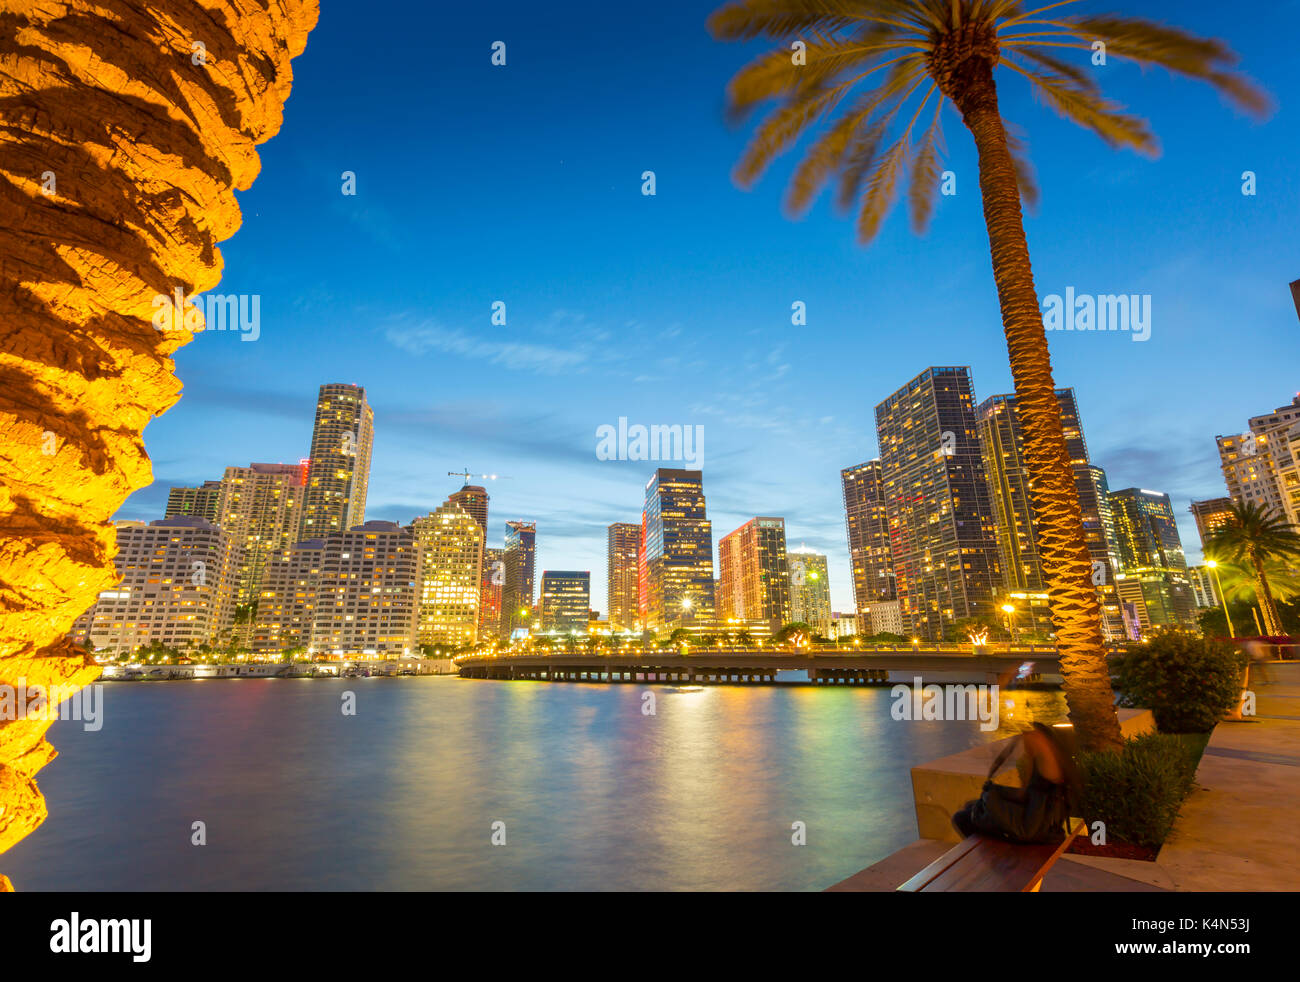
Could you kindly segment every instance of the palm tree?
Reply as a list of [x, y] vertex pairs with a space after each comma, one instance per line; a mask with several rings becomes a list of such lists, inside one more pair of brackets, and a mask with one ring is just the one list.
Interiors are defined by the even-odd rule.
[[1300, 531], [1286, 519], [1259, 505], [1251, 503], [1234, 503], [1231, 509], [1231, 516], [1226, 524], [1214, 532], [1205, 544], [1205, 553], [1217, 561], [1225, 561], [1245, 568], [1253, 577], [1255, 597], [1264, 620], [1264, 632], [1270, 636], [1282, 635], [1283, 631], [1268, 574], [1268, 567], [1300, 559]]
[[[1118, 749], [1121, 739], [1105, 657], [1100, 609], [1064, 434], [1022, 219], [1021, 198], [1033, 206], [1038, 195], [1023, 146], [1000, 114], [994, 71], [1002, 67], [1027, 80], [1037, 95], [1062, 116], [1092, 131], [1109, 145], [1155, 155], [1158, 143], [1146, 124], [1105, 96], [1089, 74], [1058, 57], [1059, 49], [1082, 49], [1208, 81], [1250, 112], [1264, 113], [1269, 101], [1232, 68], [1236, 58], [1225, 45], [1158, 24], [1112, 16], [1076, 16], [1057, 11], [1082, 0], [1059, 0], [1026, 11], [1023, 0], [733, 0], [712, 14], [708, 27], [719, 40], [776, 39], [784, 44], [738, 72], [728, 87], [728, 115], [738, 120], [769, 99], [780, 103], [757, 129], [735, 170], [740, 185], [751, 186], [771, 161], [855, 93], [844, 112], [818, 136], [793, 174], [786, 203], [791, 213], [803, 213], [832, 178], [838, 178], [838, 203], [844, 211], [856, 206], [859, 241], [872, 241], [896, 200], [905, 171], [910, 177], [910, 211], [917, 232], [927, 228], [939, 188], [942, 108], [949, 100], [974, 138], [994, 275], [1023, 429], [1043, 565], [1058, 642], [1068, 704], [1082, 749]], [[899, 115], [918, 91], [921, 99], [911, 115]]]

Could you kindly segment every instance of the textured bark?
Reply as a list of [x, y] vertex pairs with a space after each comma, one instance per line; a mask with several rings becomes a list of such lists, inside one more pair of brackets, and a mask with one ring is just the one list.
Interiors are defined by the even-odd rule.
[[[153, 328], [154, 298], [182, 288], [186, 297], [216, 287], [222, 271], [217, 243], [235, 233], [241, 218], [233, 190], [250, 187], [260, 168], [255, 146], [277, 133], [292, 80], [290, 60], [302, 52], [318, 14], [318, 0], [0, 0], [0, 685], [84, 686], [100, 671], [64, 639], [73, 622], [113, 580], [114, 533], [109, 519], [128, 495], [153, 480], [142, 440], [144, 426], [180, 398], [170, 355], [193, 335]], [[55, 754], [44, 737], [48, 721], [0, 719], [0, 853], [28, 833], [46, 816], [44, 803], [32, 775]], [[196, 42], [202, 45], [203, 63], [195, 64]]]
[[1122, 744], [1106, 658], [1099, 601], [1092, 579], [1092, 560], [1084, 537], [1082, 514], [1065, 438], [1023, 224], [1019, 188], [1000, 113], [992, 70], [997, 54], [990, 37], [965, 36], [935, 69], [942, 91], [952, 99], [974, 137], [978, 152], [981, 191], [996, 284], [1025, 440], [1025, 461], [1030, 480], [1042, 562], [1060, 652], [1065, 694], [1081, 750], [1116, 749]]
[[1268, 581], [1263, 562], [1256, 550], [1252, 549], [1249, 554], [1254, 569], [1256, 582], [1256, 593], [1264, 621], [1264, 629], [1266, 636], [1274, 637], [1281, 636], [1284, 632], [1273, 595]]

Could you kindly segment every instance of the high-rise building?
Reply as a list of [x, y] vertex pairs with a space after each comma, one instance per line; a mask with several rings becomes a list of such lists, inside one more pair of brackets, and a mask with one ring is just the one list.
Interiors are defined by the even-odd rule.
[[543, 632], [566, 634], [586, 634], [591, 616], [590, 603], [590, 571], [543, 571], [541, 580], [540, 609], [541, 628]]
[[383, 521], [371, 521], [344, 531], [332, 532], [324, 539], [311, 643], [312, 652], [334, 657], [398, 657], [416, 653], [420, 589], [420, 552], [414, 529]]
[[846, 524], [856, 608], [860, 610], [868, 603], [896, 598], [894, 573], [890, 548], [889, 523], [881, 485], [881, 460], [875, 459], [841, 470], [842, 493], [846, 517]]
[[164, 518], [183, 517], [195, 517], [204, 519], [215, 524], [217, 520], [221, 489], [221, 481], [208, 480], [198, 487], [171, 487], [169, 491]]
[[888, 519], [897, 595], [910, 630], [927, 639], [940, 640], [955, 621], [974, 616], [995, 614], [995, 599], [1002, 585], [994, 523], [977, 431], [970, 371], [963, 367], [930, 367], [875, 407], [875, 414], [881, 457], [881, 481]]
[[478, 636], [480, 640], [496, 638], [500, 635], [501, 625], [502, 593], [505, 576], [504, 549], [496, 547], [486, 547], [484, 551], [484, 561], [480, 583], [480, 607]]
[[253, 463], [246, 467], [228, 467], [222, 480], [217, 522], [231, 538], [236, 568], [235, 579], [235, 603], [240, 606], [254, 603], [259, 597], [264, 569], [273, 558], [284, 556], [297, 537], [301, 520], [302, 497], [306, 478], [306, 467], [304, 462], [296, 465]]
[[1196, 501], [1192, 501], [1189, 509], [1194, 517], [1203, 551], [1209, 539], [1219, 530], [1232, 523], [1232, 499], [1223, 497]]
[[1122, 568], [1117, 578], [1117, 589], [1121, 600], [1137, 605], [1140, 622], [1144, 632], [1155, 626], [1195, 626], [1194, 600], [1188, 580], [1187, 566], [1171, 502], [1167, 494], [1129, 487], [1109, 494], [1116, 529], [1118, 557]]
[[609, 625], [610, 631], [624, 631], [637, 629], [640, 623], [638, 607], [638, 565], [641, 526], [636, 523], [614, 523], [609, 526], [607, 532], [607, 562]]
[[533, 620], [535, 577], [536, 527], [534, 522], [508, 521], [503, 559], [504, 563], [501, 604], [500, 629], [502, 638], [509, 639], [515, 630], [532, 628]]
[[322, 559], [324, 555], [324, 540], [316, 539], [295, 543], [285, 554], [271, 558], [263, 572], [258, 605], [250, 646], [253, 651], [261, 653], [282, 652], [292, 648], [308, 648], [311, 644]]
[[1297, 394], [1290, 405], [1279, 407], [1271, 413], [1251, 418], [1246, 432], [1239, 435], [1216, 437], [1222, 470], [1229, 495], [1233, 502], [1254, 504], [1294, 524], [1300, 524], [1300, 462], [1296, 455], [1300, 450], [1300, 394]]
[[644, 626], [656, 630], [710, 623], [714, 618], [714, 585], [711, 524], [707, 518], [701, 470], [659, 468], [646, 484], [643, 523], [640, 598]]
[[[1036, 625], [1039, 616], [1050, 622], [1047, 600], [1047, 584], [1040, 552], [1040, 531], [1034, 510], [1018, 400], [1013, 394], [991, 396], [977, 407], [977, 423], [997, 535], [1003, 579], [1008, 594], [1023, 595], [1029, 606], [1039, 608], [1026, 611]], [[1093, 579], [1103, 611], [1103, 632], [1107, 640], [1121, 640], [1125, 635], [1115, 588], [1115, 551], [1107, 531], [1111, 523], [1104, 470], [1090, 463], [1074, 389], [1061, 389], [1056, 392], [1066, 443], [1082, 514], [1084, 535], [1093, 563]]]
[[73, 625], [72, 638], [79, 643], [88, 639], [95, 648], [125, 653], [155, 643], [185, 651], [224, 641], [224, 633], [232, 627], [234, 612], [230, 537], [218, 526], [199, 517], [177, 516], [146, 523], [116, 522], [117, 554], [114, 560], [118, 581], [112, 589], [101, 592], [93, 606]]
[[767, 621], [774, 632], [791, 620], [790, 583], [786, 549], [784, 519], [775, 517], [757, 517], [719, 540], [719, 594], [726, 606], [716, 612], [719, 619]]
[[477, 518], [462, 508], [453, 495], [444, 505], [425, 516], [416, 518], [411, 525], [420, 554], [420, 594], [417, 639], [421, 645], [470, 645], [477, 641], [484, 531]]
[[299, 539], [320, 538], [334, 532], [345, 532], [364, 522], [373, 439], [373, 411], [367, 402], [364, 387], [345, 384], [326, 384], [319, 387]]
[[1203, 566], [1189, 566], [1188, 571], [1189, 584], [1195, 605], [1198, 609], [1211, 608], [1219, 605], [1219, 597], [1213, 581], [1213, 577], [1209, 567]]
[[788, 552], [787, 559], [789, 573], [791, 604], [791, 621], [808, 623], [820, 635], [831, 637], [832, 615], [829, 589], [828, 562], [825, 555], [801, 549]]

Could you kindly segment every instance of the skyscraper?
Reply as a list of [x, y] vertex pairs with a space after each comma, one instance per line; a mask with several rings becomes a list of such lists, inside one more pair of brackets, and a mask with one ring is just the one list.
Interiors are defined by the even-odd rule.
[[701, 471], [659, 468], [646, 484], [643, 517], [641, 591], [640, 604], [645, 625], [654, 630], [711, 622], [714, 616], [714, 592], [711, 525], [707, 518]]
[[469, 645], [477, 641], [484, 532], [479, 520], [461, 507], [452, 497], [446, 503], [426, 516], [416, 518], [411, 525], [420, 554], [420, 592], [417, 638], [420, 645]]
[[827, 556], [802, 549], [789, 552], [787, 556], [790, 584], [792, 621], [808, 623], [817, 633], [827, 637], [831, 636], [832, 613], [830, 600]]
[[392, 522], [372, 521], [345, 531], [331, 532], [324, 540], [312, 635], [312, 651], [336, 657], [398, 657], [415, 653], [420, 595], [420, 553], [413, 528], [403, 528]]
[[304, 498], [302, 523], [299, 538], [303, 539], [323, 537], [332, 532], [343, 532], [364, 523], [373, 438], [373, 411], [367, 402], [364, 388], [346, 384], [325, 384], [319, 389]]
[[478, 636], [481, 641], [499, 637], [501, 629], [502, 592], [504, 581], [504, 548], [486, 547], [484, 551], [484, 563], [481, 574], [480, 585], [480, 607]]
[[169, 489], [164, 518], [183, 517], [197, 517], [215, 523], [217, 519], [221, 488], [221, 481], [210, 480], [197, 487], [173, 487]]
[[875, 414], [881, 457], [881, 480], [888, 519], [897, 595], [910, 630], [925, 638], [941, 640], [947, 626], [963, 618], [994, 613], [1001, 579], [993, 517], [978, 438], [969, 370], [963, 367], [931, 367], [876, 406]]
[[1291, 404], [1279, 407], [1271, 413], [1251, 418], [1248, 422], [1248, 430], [1240, 435], [1216, 437], [1221, 465], [1229, 495], [1233, 502], [1257, 504], [1277, 517], [1284, 517], [1293, 524], [1300, 524], [1300, 462], [1295, 455], [1300, 452], [1300, 394], [1296, 394]]
[[635, 523], [614, 523], [609, 526], [607, 532], [607, 560], [609, 627], [611, 631], [622, 631], [635, 629], [640, 623], [638, 607], [638, 560], [640, 544], [640, 525]]
[[894, 599], [896, 595], [890, 546], [889, 523], [881, 486], [881, 460], [876, 459], [841, 470], [842, 491], [853, 580], [855, 605], [859, 611], [868, 603]]
[[250, 643], [253, 651], [269, 653], [310, 646], [317, 602], [322, 559], [324, 554], [324, 539], [296, 542], [285, 554], [272, 557], [263, 571], [257, 613]]
[[590, 612], [590, 571], [544, 571], [541, 578], [540, 611], [541, 629], [545, 632], [587, 634]]
[[719, 540], [719, 561], [720, 573], [718, 593], [726, 607], [716, 612], [720, 619], [767, 621], [774, 632], [791, 619], [790, 584], [786, 552], [784, 519], [775, 517], [757, 517]]
[[90, 640], [94, 648], [128, 652], [155, 642], [184, 651], [222, 640], [222, 632], [232, 627], [234, 610], [230, 538], [223, 529], [200, 517], [176, 516], [148, 523], [122, 522], [116, 523], [117, 554], [114, 560], [118, 581], [114, 588], [99, 593], [96, 603], [75, 622], [72, 633], [74, 641]]
[[296, 540], [300, 528], [302, 500], [306, 477], [306, 467], [304, 462], [296, 465], [263, 463], [253, 463], [246, 467], [228, 467], [221, 482], [217, 521], [231, 538], [235, 570], [235, 603], [240, 606], [250, 604], [258, 599], [265, 568], [272, 558], [284, 556]]
[[534, 603], [536, 534], [536, 523], [521, 521], [507, 521], [505, 542], [500, 624], [502, 638], [509, 639], [515, 629], [531, 627], [533, 622], [532, 611]]
[[1117, 589], [1122, 600], [1137, 605], [1140, 623], [1144, 631], [1155, 625], [1191, 626], [1195, 624], [1194, 601], [1188, 579], [1186, 562], [1171, 502], [1167, 494], [1135, 488], [1129, 488], [1110, 493], [1117, 538], [1117, 550], [1122, 569], [1117, 578]]
[[1194, 517], [1203, 551], [1207, 542], [1215, 532], [1232, 522], [1232, 498], [1222, 497], [1197, 501], [1192, 501], [1189, 509]]
[[[1031, 607], [1031, 617], [1048, 616], [1047, 585], [1039, 549], [1039, 534], [1024, 451], [1024, 439], [1018, 401], [1013, 394], [991, 396], [982, 402], [976, 411], [982, 456], [989, 485], [1004, 584], [1009, 595], [1021, 595]], [[1094, 564], [1094, 580], [1103, 609], [1103, 629], [1107, 640], [1122, 640], [1124, 632], [1115, 585], [1114, 544], [1108, 537], [1110, 517], [1104, 470], [1090, 463], [1074, 389], [1058, 389], [1056, 394], [1062, 417], [1064, 433], [1082, 513], [1084, 537]]]

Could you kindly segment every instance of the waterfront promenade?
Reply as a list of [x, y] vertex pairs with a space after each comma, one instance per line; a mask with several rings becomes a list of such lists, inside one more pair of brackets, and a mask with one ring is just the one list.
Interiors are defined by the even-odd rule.
[[[1295, 816], [1300, 813], [1300, 662], [1269, 664], [1273, 684], [1260, 684], [1259, 670], [1253, 670], [1251, 687], [1257, 698], [1257, 713], [1251, 720], [1222, 722], [1215, 728], [1197, 769], [1195, 787], [1184, 802], [1173, 829], [1154, 862], [1066, 854], [1043, 880], [1042, 892], [1258, 891], [1271, 892], [1300, 890], [1300, 844], [1295, 831]], [[952, 847], [951, 842], [922, 838], [828, 888], [835, 892], [890, 892]]]

